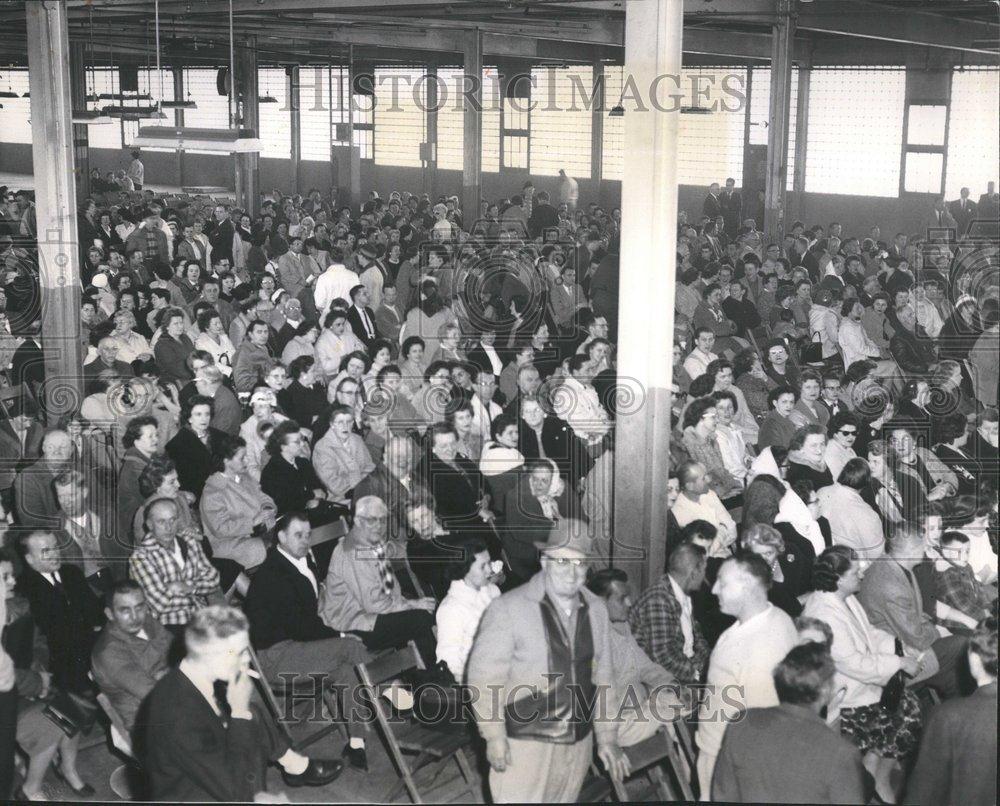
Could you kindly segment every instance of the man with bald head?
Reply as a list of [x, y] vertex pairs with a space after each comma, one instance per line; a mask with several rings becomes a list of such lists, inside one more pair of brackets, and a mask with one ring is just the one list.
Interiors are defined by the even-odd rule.
[[42, 439], [42, 456], [37, 461], [21, 470], [14, 482], [14, 500], [19, 522], [22, 526], [44, 528], [56, 528], [59, 523], [59, 506], [53, 486], [54, 479], [70, 466], [74, 456], [72, 440], [66, 432], [61, 430], [51, 430]]
[[151, 613], [166, 627], [177, 635], [181, 635], [185, 626], [197, 610], [209, 604], [224, 604], [225, 600], [219, 585], [219, 575], [202, 550], [202, 535], [193, 528], [179, 530], [177, 504], [171, 498], [157, 498], [145, 506], [144, 523], [146, 534], [129, 559], [129, 575], [139, 583], [143, 590]]
[[105, 370], [113, 370], [116, 376], [125, 377], [134, 375], [130, 364], [118, 359], [120, 348], [119, 340], [111, 336], [106, 336], [99, 341], [97, 347], [97, 357], [92, 361], [86, 364], [83, 369], [85, 389], [85, 394], [89, 395], [95, 391], [94, 383]]
[[381, 498], [369, 495], [356, 499], [354, 525], [349, 533], [334, 549], [326, 579], [326, 597], [319, 611], [324, 623], [335, 630], [352, 633], [361, 638], [370, 651], [402, 647], [413, 640], [428, 667], [436, 662], [436, 640], [432, 631], [436, 602], [433, 598], [405, 599], [390, 562], [392, 552], [387, 540], [388, 509]]

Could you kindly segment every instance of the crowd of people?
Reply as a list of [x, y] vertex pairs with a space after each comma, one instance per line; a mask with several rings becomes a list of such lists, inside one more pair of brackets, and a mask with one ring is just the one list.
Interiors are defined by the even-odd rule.
[[[693, 730], [697, 755], [693, 784], [704, 800], [840, 802], [987, 802], [996, 776], [961, 772], [996, 760], [998, 416], [998, 249], [955, 231], [950, 238], [845, 234], [842, 227], [792, 225], [781, 243], [769, 243], [745, 213], [733, 180], [710, 188], [699, 215], [680, 214], [678, 230], [666, 565], [655, 582], [637, 595], [614, 552], [612, 508], [619, 270], [621, 210], [578, 204], [576, 183], [564, 176], [557, 200], [527, 182], [518, 195], [463, 212], [456, 197], [372, 192], [359, 211], [321, 194], [265, 194], [256, 216], [219, 200], [99, 185], [80, 208], [81, 330], [83, 398], [54, 423], [39, 403], [45, 380], [28, 194], [8, 194], [19, 214], [0, 236], [0, 361], [10, 388], [0, 425], [1, 604], [5, 652], [0, 654], [0, 795], [8, 796], [16, 759], [26, 758], [18, 795], [41, 800], [50, 765], [77, 794], [94, 794], [76, 766], [75, 739], [42, 715], [57, 697], [79, 730], [94, 722], [99, 691], [125, 725], [154, 800], [249, 800], [266, 789], [265, 766], [276, 762], [286, 786], [327, 785], [347, 765], [367, 771], [364, 719], [344, 708], [348, 736], [341, 759], [311, 759], [292, 751], [252, 693], [254, 673], [274, 682], [325, 673], [335, 689], [356, 686], [355, 666], [413, 641], [426, 666], [477, 693], [470, 711], [483, 743], [493, 801], [573, 802], [596, 755], [612, 778], [630, 775], [628, 749], [663, 729], [674, 740]], [[580, 714], [573, 700], [582, 691], [611, 705], [608, 713]], [[991, 182], [978, 216], [996, 217], [997, 196]], [[48, 645], [45, 659], [31, 653], [36, 632]]]

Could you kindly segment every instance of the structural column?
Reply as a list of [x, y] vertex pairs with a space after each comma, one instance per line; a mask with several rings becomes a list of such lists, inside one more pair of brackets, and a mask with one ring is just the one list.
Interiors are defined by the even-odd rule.
[[591, 179], [600, 184], [603, 172], [603, 131], [604, 117], [607, 113], [604, 65], [599, 59], [592, 64], [592, 83], [593, 91], [591, 129]]
[[[352, 211], [360, 211], [361, 203], [360, 148], [355, 142], [354, 132], [355, 116], [358, 110], [355, 100], [355, 82], [357, 78], [357, 73], [354, 58], [354, 46], [350, 45], [349, 50], [348, 98], [349, 102], [349, 135], [348, 139], [350, 160], [349, 171], [349, 200]], [[372, 78], [374, 84], [374, 74]]]
[[[286, 67], [286, 95], [289, 115], [290, 139], [290, 158], [292, 167], [293, 183], [292, 192], [297, 192], [299, 184], [299, 176], [301, 157], [301, 146], [300, 91], [299, 66]], [[338, 184], [335, 179], [333, 184]]]
[[795, 29], [794, 0], [776, 0], [776, 14], [772, 34], [771, 80], [769, 118], [770, 122], [765, 178], [765, 218], [764, 229], [770, 241], [780, 243], [784, 227], [785, 195], [789, 130], [792, 62]]
[[798, 71], [796, 119], [795, 164], [793, 176], [793, 190], [795, 194], [794, 219], [804, 219], [802, 202], [805, 189], [806, 165], [807, 159], [809, 94], [810, 94], [811, 71], [809, 63], [800, 62]]
[[478, 29], [466, 32], [463, 51], [464, 89], [463, 106], [463, 175], [462, 214], [466, 228], [480, 216], [482, 149], [482, 85], [483, 49], [482, 32]]
[[[173, 96], [176, 101], [182, 101], [186, 97], [185, 93], [183, 68], [175, 65], [171, 68], [171, 72], [173, 87]], [[183, 187], [186, 184], [184, 178], [184, 150], [179, 148], [176, 152], [177, 175], [179, 178], [178, 184]], [[185, 125], [184, 108], [174, 108], [174, 124], [178, 129]]]
[[62, 0], [39, 0], [26, 5], [29, 78], [39, 266], [40, 271], [42, 344], [46, 380], [43, 393], [47, 415], [52, 419], [82, 403], [82, 353], [79, 335], [81, 286], [74, 173], [70, 54], [68, 38], [68, 8]]
[[422, 145], [422, 158], [425, 174], [424, 185], [432, 199], [437, 199], [438, 137], [438, 108], [439, 100], [438, 73], [437, 66], [433, 64], [426, 69], [425, 94], [425, 104], [426, 134], [425, 141]]
[[[88, 126], [84, 124], [73, 124], [73, 131], [75, 162], [77, 170], [76, 183], [78, 198], [83, 199], [91, 196]], [[70, 53], [71, 110], [83, 110], [87, 108], [86, 99], [86, 71], [84, 42], [73, 42]]]
[[661, 98], [660, 109], [649, 102], [650, 88], [678, 86], [674, 81], [656, 78], [681, 75], [683, 15], [683, 0], [626, 0], [625, 45], [625, 76], [631, 75], [642, 97], [642, 109], [631, 99], [625, 99], [624, 171], [622, 185], [622, 232], [620, 262], [618, 336], [618, 394], [614, 495], [614, 564], [627, 570], [633, 585], [643, 588], [658, 577], [664, 566], [668, 509], [666, 498], [669, 458], [676, 255], [678, 110], [671, 111], [669, 100]]
[[[256, 37], [251, 36], [237, 49], [236, 56], [237, 63], [235, 73], [235, 99], [240, 105], [240, 124], [242, 128], [251, 129], [260, 137], [258, 72], [257, 59]], [[236, 185], [236, 204], [252, 216], [256, 216], [259, 209], [259, 155], [256, 151], [249, 153], [239, 153], [235, 155]]]

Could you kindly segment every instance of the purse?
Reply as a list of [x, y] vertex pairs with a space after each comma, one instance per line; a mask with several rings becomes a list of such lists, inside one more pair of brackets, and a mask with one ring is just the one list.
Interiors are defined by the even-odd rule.
[[97, 707], [77, 696], [57, 689], [46, 704], [42, 712], [44, 716], [50, 720], [70, 738], [74, 737], [79, 732], [89, 733], [96, 721], [97, 715]]

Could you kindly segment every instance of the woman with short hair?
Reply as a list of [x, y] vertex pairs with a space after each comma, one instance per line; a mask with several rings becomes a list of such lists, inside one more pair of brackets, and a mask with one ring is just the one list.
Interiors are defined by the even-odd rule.
[[883, 524], [878, 512], [862, 497], [864, 491], [871, 489], [872, 475], [869, 463], [864, 459], [856, 457], [847, 462], [839, 474], [836, 483], [819, 490], [819, 512], [829, 522], [833, 544], [849, 546], [860, 558], [873, 559], [884, 556]]
[[912, 689], [904, 687], [899, 706], [893, 710], [883, 708], [880, 703], [884, 688], [900, 669], [912, 676], [921, 670], [920, 658], [896, 655], [894, 637], [872, 625], [856, 596], [869, 561], [857, 557], [849, 547], [837, 545], [824, 551], [813, 566], [813, 581], [816, 591], [807, 598], [802, 614], [826, 622], [834, 633], [830, 652], [836, 668], [835, 684], [846, 692], [843, 698], [833, 703], [827, 721], [840, 720], [839, 731], [862, 751], [865, 766], [875, 778], [877, 794], [884, 802], [895, 803], [898, 795], [891, 786], [891, 773], [917, 749], [921, 725], [920, 704]]

